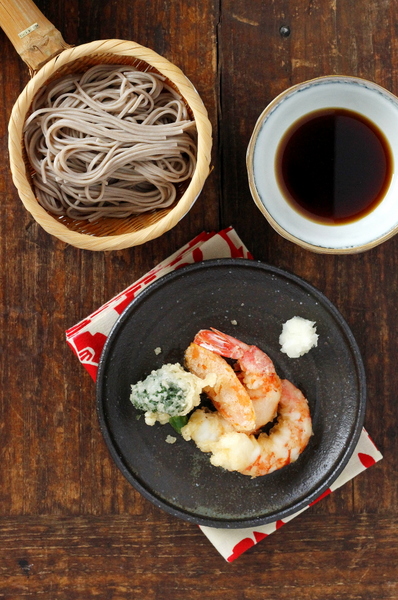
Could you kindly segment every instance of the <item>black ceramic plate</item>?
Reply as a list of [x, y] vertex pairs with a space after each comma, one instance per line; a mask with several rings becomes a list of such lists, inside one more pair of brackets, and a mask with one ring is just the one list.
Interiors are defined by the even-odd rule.
[[[169, 274], [152, 284], [138, 296], [119, 318], [108, 339], [102, 356], [98, 375], [97, 402], [101, 428], [112, 457], [129, 482], [145, 497], [161, 508], [178, 517], [202, 525], [230, 528], [255, 526], [280, 519], [303, 508], [325, 491], [341, 472], [355, 448], [363, 423], [365, 404], [365, 377], [361, 357], [353, 336], [341, 315], [326, 297], [298, 277], [258, 262], [241, 259], [221, 259], [192, 265]], [[148, 427], [129, 401], [130, 386], [167, 362], [182, 362], [185, 350], [199, 329], [214, 327], [263, 349], [273, 360], [279, 375], [290, 380], [304, 392], [310, 404], [314, 433], [308, 446], [296, 462], [268, 475], [254, 479], [211, 466], [208, 455], [199, 451], [192, 442], [185, 442], [180, 435], [174, 445], [166, 443], [166, 436], [175, 433], [169, 425]], [[283, 323], [295, 315], [316, 321], [319, 345], [299, 359], [290, 359], [280, 351], [279, 338]], [[155, 348], [161, 348], [161, 354], [155, 354]]]

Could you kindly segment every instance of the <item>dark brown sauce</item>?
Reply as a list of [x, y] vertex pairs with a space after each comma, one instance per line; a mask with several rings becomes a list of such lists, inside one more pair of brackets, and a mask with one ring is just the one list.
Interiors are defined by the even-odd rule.
[[276, 173], [278, 184], [285, 197], [296, 210], [314, 221], [331, 224], [343, 224], [355, 221], [370, 213], [381, 201], [387, 192], [393, 172], [393, 157], [388, 143], [382, 132], [367, 118], [350, 110], [331, 108], [317, 111], [308, 114], [294, 123], [284, 136], [279, 145], [276, 158]]

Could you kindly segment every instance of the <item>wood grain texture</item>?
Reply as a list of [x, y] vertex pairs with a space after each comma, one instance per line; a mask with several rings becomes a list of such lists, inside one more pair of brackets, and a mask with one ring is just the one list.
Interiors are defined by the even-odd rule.
[[[71, 45], [113, 37], [134, 40], [159, 52], [179, 66], [194, 83], [207, 106], [214, 131], [213, 170], [197, 203], [172, 231], [142, 247], [107, 253], [92, 253], [67, 246], [44, 232], [25, 211], [12, 184], [7, 163], [7, 121], [14, 102], [28, 80], [28, 70], [0, 31], [1, 66], [0, 71], [0, 142], [3, 160], [0, 166], [0, 579], [0, 598], [15, 600], [33, 598], [72, 600], [84, 598], [155, 600], [320, 600], [396, 600], [398, 593], [396, 530], [398, 526], [397, 407], [398, 371], [396, 367], [398, 237], [362, 255], [326, 256], [312, 254], [282, 239], [268, 225], [250, 197], [244, 156], [255, 121], [268, 102], [289, 85], [323, 74], [341, 73], [369, 78], [398, 94], [397, 4], [392, 0], [325, 2], [318, 0], [221, 0], [150, 0], [72, 0], [68, 3], [39, 0], [37, 5]], [[338, 307], [357, 339], [367, 371], [368, 397], [365, 425], [384, 456], [382, 461], [302, 514], [230, 565], [225, 562], [197, 527], [177, 520], [159, 511], [132, 489], [112, 463], [98, 427], [94, 384], [64, 342], [65, 331], [203, 230], [211, 230], [233, 225], [255, 257], [301, 276], [326, 294]]]
[[[279, 599], [341, 600], [359, 598], [367, 600], [396, 598], [398, 593], [397, 566], [390, 561], [389, 554], [397, 551], [396, 530], [397, 520], [362, 515], [354, 520], [348, 515], [326, 519], [322, 516], [302, 515], [263, 543], [251, 549], [234, 564], [228, 564], [211, 548], [199, 530], [181, 522], [172, 522], [155, 513], [144, 518], [116, 517], [23, 517], [8, 519], [1, 529], [0, 541], [4, 554], [1, 570], [3, 584], [0, 593], [0, 598], [93, 598], [143, 598], [171, 600], [201, 599], [224, 600], [231, 598], [248, 600]], [[163, 535], [156, 534], [161, 525]]]

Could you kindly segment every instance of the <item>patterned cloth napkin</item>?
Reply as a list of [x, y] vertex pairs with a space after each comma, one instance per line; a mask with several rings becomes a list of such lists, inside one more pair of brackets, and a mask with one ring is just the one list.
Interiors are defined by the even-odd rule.
[[[66, 341], [93, 379], [96, 379], [99, 361], [104, 344], [116, 320], [137, 294], [154, 281], [167, 273], [191, 263], [217, 258], [253, 258], [232, 227], [216, 233], [202, 233], [178, 251], [155, 267], [140, 279], [127, 288], [85, 319], [66, 331]], [[225, 559], [230, 562], [309, 507], [307, 507], [282, 520], [255, 528], [239, 529], [223, 529], [200, 526], [201, 530]], [[363, 429], [356, 449], [344, 470], [333, 484], [310, 506], [341, 486], [361, 472], [374, 464], [382, 458], [367, 432]]]

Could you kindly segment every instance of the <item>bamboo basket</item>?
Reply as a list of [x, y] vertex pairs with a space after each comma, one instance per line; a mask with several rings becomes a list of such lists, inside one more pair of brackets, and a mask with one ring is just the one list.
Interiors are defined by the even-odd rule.
[[[96, 251], [121, 249], [136, 246], [158, 237], [176, 225], [190, 209], [200, 193], [209, 173], [212, 142], [212, 132], [206, 109], [196, 90], [179, 68], [157, 53], [134, 42], [115, 39], [101, 40], [73, 47], [65, 43], [61, 34], [30, 0], [0, 0], [0, 25], [21, 57], [29, 67], [31, 78], [14, 105], [9, 122], [9, 150], [12, 178], [23, 204], [35, 220], [50, 234], [75, 247]], [[166, 78], [166, 82], [177, 90], [183, 98], [196, 124], [197, 134], [197, 164], [192, 179], [177, 190], [177, 200], [171, 207], [121, 219], [104, 217], [92, 223], [52, 215], [39, 204], [32, 188], [31, 174], [23, 142], [23, 130], [26, 119], [29, 115], [33, 99], [42, 87], [54, 79], [73, 72], [82, 72], [94, 65], [103, 63], [132, 65], [143, 71], [158, 72]]]

